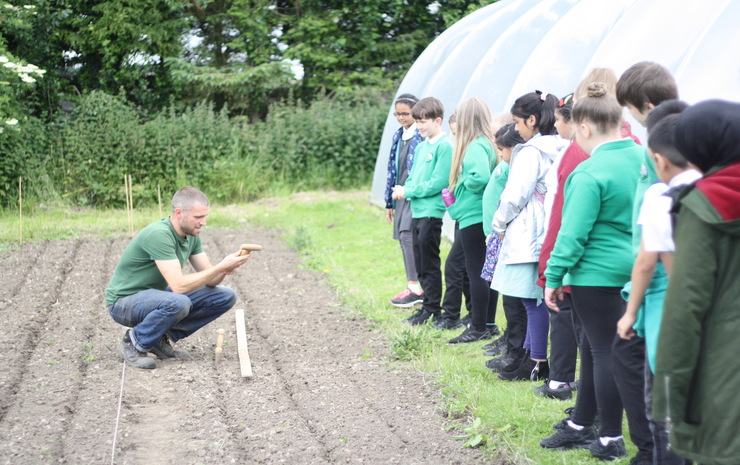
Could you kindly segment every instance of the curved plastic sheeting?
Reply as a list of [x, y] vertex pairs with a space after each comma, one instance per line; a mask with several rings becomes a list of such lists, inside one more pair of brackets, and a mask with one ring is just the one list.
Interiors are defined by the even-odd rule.
[[[445, 105], [444, 131], [450, 131], [446, 120], [461, 100], [472, 97], [481, 97], [487, 102], [494, 116], [509, 109], [514, 100], [521, 95], [536, 89], [562, 96], [573, 91], [581, 79], [594, 67], [609, 67], [619, 75], [627, 68], [638, 61], [655, 61], [671, 71], [678, 82], [680, 97], [690, 103], [710, 98], [740, 101], [740, 28], [735, 24], [740, 16], [740, 2], [728, 0], [681, 1], [663, 0], [503, 0], [479, 10], [458, 21], [431, 43], [412, 66], [395, 95], [410, 92], [418, 97], [435, 96]], [[370, 199], [382, 206], [391, 136], [398, 127], [391, 104], [378, 153]], [[625, 116], [632, 124], [634, 133], [644, 141], [644, 129], [625, 112]]]

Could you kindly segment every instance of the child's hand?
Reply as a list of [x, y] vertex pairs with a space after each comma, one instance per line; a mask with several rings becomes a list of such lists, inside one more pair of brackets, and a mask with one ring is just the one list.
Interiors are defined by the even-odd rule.
[[397, 200], [401, 200], [405, 199], [404, 187], [400, 185], [397, 185], [393, 187], [392, 195], [392, 199]]
[[555, 288], [546, 287], [544, 294], [544, 300], [547, 306], [554, 311], [559, 312], [559, 308], [557, 304], [557, 300], [564, 300], [563, 289], [561, 285], [561, 287]]
[[394, 213], [394, 209], [390, 208], [388, 209], [386, 209], [386, 219], [388, 224], [392, 224], [393, 222]]
[[622, 317], [617, 324], [617, 332], [620, 337], [625, 340], [629, 340], [633, 338], [636, 334], [633, 328], [633, 326], [636, 320], [635, 315], [629, 313], [625, 313]]

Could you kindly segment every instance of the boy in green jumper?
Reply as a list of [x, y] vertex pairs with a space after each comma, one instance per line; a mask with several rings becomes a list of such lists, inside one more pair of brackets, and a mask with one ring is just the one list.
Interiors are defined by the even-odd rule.
[[412, 109], [412, 114], [416, 122], [418, 130], [425, 139], [417, 148], [414, 165], [404, 185], [398, 185], [393, 188], [392, 199], [409, 199], [412, 212], [412, 234], [415, 260], [420, 282], [424, 291], [423, 306], [405, 321], [414, 325], [422, 324], [430, 318], [438, 319], [441, 311], [442, 279], [440, 257], [440, 248], [442, 219], [446, 209], [440, 193], [448, 184], [453, 148], [449, 140], [441, 128], [445, 109], [438, 99], [430, 97], [420, 100]]

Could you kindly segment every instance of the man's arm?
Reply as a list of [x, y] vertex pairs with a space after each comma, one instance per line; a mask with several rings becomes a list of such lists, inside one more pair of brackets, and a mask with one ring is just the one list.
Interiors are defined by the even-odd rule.
[[183, 294], [196, 290], [206, 285], [213, 286], [218, 285], [223, 279], [225, 275], [230, 274], [237, 268], [246, 262], [249, 258], [249, 254], [240, 257], [236, 251], [236, 253], [228, 255], [218, 264], [214, 266], [211, 265], [205, 253], [196, 254], [190, 257], [190, 261], [197, 272], [190, 274], [183, 274], [181, 265], [177, 259], [169, 260], [155, 260], [155, 263], [170, 287], [174, 293]]

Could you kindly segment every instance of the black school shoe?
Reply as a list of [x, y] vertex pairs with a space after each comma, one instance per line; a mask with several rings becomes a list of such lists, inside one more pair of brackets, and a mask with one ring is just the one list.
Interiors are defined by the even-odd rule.
[[627, 456], [627, 454], [623, 439], [620, 438], [609, 442], [606, 446], [602, 445], [600, 440], [596, 439], [589, 445], [588, 449], [594, 457], [604, 461], [611, 461], [621, 457]]
[[449, 330], [458, 329], [464, 327], [464, 325], [459, 318], [446, 318], [442, 317], [433, 324], [433, 328], [440, 330]]
[[468, 343], [483, 340], [492, 339], [491, 332], [487, 330], [479, 331], [472, 328], [472, 326], [468, 326], [458, 337], [453, 338], [448, 341], [449, 344]]
[[437, 321], [440, 316], [440, 312], [431, 313], [426, 310], [422, 308], [418, 310], [408, 318], [403, 321], [413, 326], [417, 326], [426, 323], [429, 319], [433, 319], [433, 321]]
[[504, 355], [487, 361], [485, 366], [493, 372], [496, 373], [510, 372], [516, 370], [527, 358], [528, 360], [529, 351], [522, 348], [510, 348]]
[[546, 380], [543, 385], [534, 388], [534, 393], [539, 396], [543, 397], [547, 397], [563, 401], [563, 400], [567, 400], [572, 398], [572, 386], [568, 383], [561, 383], [557, 388], [553, 389], [549, 387], [549, 380]]
[[503, 334], [491, 343], [485, 345], [481, 348], [484, 350], [483, 354], [487, 356], [494, 357], [498, 356], [505, 353], [507, 349], [507, 334], [505, 330]]
[[535, 381], [548, 378], [549, 374], [549, 365], [547, 361], [537, 361], [527, 358], [516, 370], [509, 372], [499, 373], [498, 378], [507, 381]]
[[541, 447], [548, 449], [561, 450], [577, 448], [589, 448], [592, 443], [597, 440], [595, 430], [590, 426], [586, 426], [581, 430], [576, 430], [566, 423], [563, 428], [552, 435], [540, 441]]

